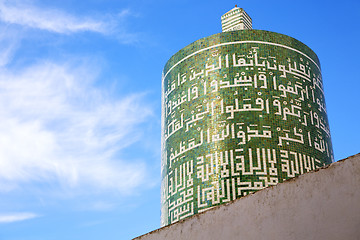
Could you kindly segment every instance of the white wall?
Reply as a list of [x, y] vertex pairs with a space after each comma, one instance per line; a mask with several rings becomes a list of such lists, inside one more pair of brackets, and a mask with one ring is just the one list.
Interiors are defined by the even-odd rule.
[[250, 195], [191, 217], [177, 223], [159, 229], [137, 238], [137, 240], [172, 239], [179, 239], [183, 240], [194, 239], [218, 240], [225, 239], [250, 239], [303, 240], [307, 239], [326, 240], [360, 240], [360, 153], [344, 160], [332, 164], [326, 168], [299, 176], [273, 187], [267, 188]]

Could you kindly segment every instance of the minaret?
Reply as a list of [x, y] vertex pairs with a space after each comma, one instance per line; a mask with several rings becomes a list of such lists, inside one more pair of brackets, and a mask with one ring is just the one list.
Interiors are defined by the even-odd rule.
[[221, 17], [223, 32], [200, 39], [183, 48], [170, 58], [164, 68], [162, 78], [162, 142], [161, 225], [165, 226], [244, 196], [302, 174], [322, 167], [332, 162], [333, 154], [319, 59], [311, 49], [296, 39], [274, 32], [252, 29], [251, 20], [244, 10], [236, 6]]
[[235, 8], [232, 9], [226, 13], [221, 17], [222, 26], [222, 30], [223, 32], [239, 30], [252, 29], [252, 20], [248, 14], [243, 10], [245, 9], [240, 8], [235, 5]]

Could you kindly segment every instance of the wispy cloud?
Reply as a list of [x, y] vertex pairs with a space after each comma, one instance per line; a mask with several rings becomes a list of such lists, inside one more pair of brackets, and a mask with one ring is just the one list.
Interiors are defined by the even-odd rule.
[[97, 211], [108, 211], [114, 209], [116, 205], [112, 203], [103, 201], [98, 201], [96, 202], [90, 203], [89, 209]]
[[28, 3], [23, 3], [15, 1], [0, 0], [0, 21], [10, 24], [15, 24], [30, 28], [44, 30], [56, 33], [64, 34], [68, 34], [80, 32], [95, 32], [108, 35], [111, 34], [123, 42], [132, 42], [136, 40], [136, 34], [126, 31], [124, 27], [124, 19], [131, 15], [131, 12], [127, 9], [121, 11], [117, 14], [108, 15], [94, 17], [86, 16], [76, 16], [57, 9], [52, 9], [40, 8], [34, 5]]
[[32, 213], [28, 213], [24, 212], [26, 213], [20, 213], [4, 214], [0, 214], [0, 224], [3, 223], [9, 223], [21, 221], [32, 219], [38, 217], [40, 217], [36, 214]]
[[20, 39], [17, 32], [10, 29], [6, 26], [1, 26], [0, 24], [0, 67], [4, 66], [12, 60], [13, 55], [16, 51], [20, 41]]
[[51, 62], [41, 62], [24, 69], [18, 69], [11, 71], [4, 69], [0, 72], [0, 144], [0, 191], [8, 191], [27, 183], [38, 182], [58, 182], [63, 187], [67, 188], [88, 187], [101, 190], [108, 189], [127, 194], [143, 183], [146, 176], [145, 165], [142, 161], [130, 162], [119, 157], [119, 153], [128, 146], [139, 140], [143, 132], [142, 125], [152, 114], [152, 109], [146, 102], [143, 94], [132, 94], [119, 98], [111, 97], [107, 91], [96, 88], [94, 84], [96, 72], [92, 70], [94, 66], [82, 66], [77, 63], [63, 64]]

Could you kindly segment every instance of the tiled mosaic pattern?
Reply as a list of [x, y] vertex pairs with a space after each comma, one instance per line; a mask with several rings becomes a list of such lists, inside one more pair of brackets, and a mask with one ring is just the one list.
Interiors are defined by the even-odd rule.
[[332, 146], [327, 116], [319, 61], [313, 51], [299, 41], [285, 35], [259, 30], [243, 30], [216, 34], [197, 41], [182, 49], [169, 60], [164, 69], [162, 83], [162, 208], [161, 226], [167, 225], [220, 204], [227, 202], [301, 174], [333, 162]]

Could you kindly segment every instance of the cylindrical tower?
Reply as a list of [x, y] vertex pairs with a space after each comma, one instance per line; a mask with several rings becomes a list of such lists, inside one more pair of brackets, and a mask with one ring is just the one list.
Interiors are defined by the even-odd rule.
[[299, 41], [286, 35], [260, 30], [239, 30], [219, 33], [199, 40], [187, 46], [172, 56], [165, 66], [162, 79], [162, 208], [161, 226], [167, 225], [220, 204], [225, 203], [306, 172], [319, 168], [333, 161], [333, 153], [327, 116], [319, 61], [315, 53], [308, 47]]

